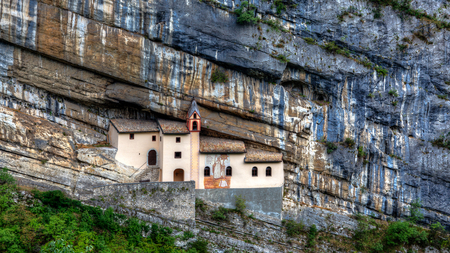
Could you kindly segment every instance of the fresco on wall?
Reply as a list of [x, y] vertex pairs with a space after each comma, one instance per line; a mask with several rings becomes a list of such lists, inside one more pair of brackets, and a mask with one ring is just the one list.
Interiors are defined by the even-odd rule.
[[226, 177], [226, 169], [230, 164], [230, 157], [225, 154], [219, 154], [215, 155], [207, 155], [205, 158], [205, 166], [210, 167], [211, 171], [210, 177], [204, 177], [204, 189], [226, 188], [230, 188], [230, 177]]

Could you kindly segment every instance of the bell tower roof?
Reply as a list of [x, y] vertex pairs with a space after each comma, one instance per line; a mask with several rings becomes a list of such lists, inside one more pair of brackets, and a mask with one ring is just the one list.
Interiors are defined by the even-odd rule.
[[198, 108], [197, 104], [195, 100], [193, 100], [189, 109], [187, 117], [190, 118], [194, 112], [196, 112], [199, 118], [200, 116], [201, 118], [200, 112]]

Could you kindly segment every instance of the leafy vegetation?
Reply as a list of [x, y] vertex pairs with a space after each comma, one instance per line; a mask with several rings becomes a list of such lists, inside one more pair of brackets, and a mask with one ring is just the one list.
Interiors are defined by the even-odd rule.
[[[33, 190], [34, 200], [22, 199], [12, 176], [8, 174], [6, 169], [1, 169], [0, 177], [0, 252], [53, 252], [65, 252], [69, 253], [88, 252], [183, 252], [193, 253], [198, 252], [206, 252], [205, 242], [200, 240], [192, 244], [188, 251], [175, 246], [175, 239], [172, 235], [172, 229], [154, 224], [150, 226], [144, 222], [115, 213], [111, 208], [104, 211], [100, 208], [83, 205], [80, 201], [69, 199], [60, 191], [43, 192]], [[144, 238], [143, 234], [148, 235]]]
[[387, 70], [380, 66], [375, 66], [375, 70], [376, 70], [378, 74], [382, 75], [383, 77], [386, 76], [387, 76], [388, 72]]
[[195, 202], [195, 206], [196, 210], [201, 210], [199, 211], [205, 212], [207, 210], [207, 206], [205, 202], [202, 199], [196, 198]]
[[292, 236], [290, 237], [296, 236], [301, 234], [304, 229], [304, 224], [300, 222], [301, 223], [298, 223], [293, 220], [282, 220], [282, 225], [286, 227], [286, 231], [287, 235]]
[[349, 148], [353, 148], [355, 146], [355, 142], [354, 140], [350, 138], [346, 138], [344, 142], [345, 145]]
[[228, 209], [221, 206], [218, 208], [219, 209], [212, 212], [212, 218], [215, 220], [219, 221], [223, 221], [227, 220], [227, 214], [229, 210]]
[[366, 157], [367, 155], [367, 154], [364, 150], [364, 146], [359, 146], [358, 149], [358, 157]]
[[397, 91], [398, 90], [393, 89], [389, 90], [388, 94], [394, 97], [398, 97], [399, 96]]
[[[436, 24], [437, 29], [446, 28], [446, 29], [450, 28], [450, 23], [442, 20], [439, 20], [437, 16], [428, 14], [422, 10], [416, 10], [412, 8], [411, 4], [412, 0], [368, 0], [380, 6], [391, 6], [395, 10], [399, 11], [403, 15], [407, 15], [414, 16], [419, 19], [424, 18]], [[378, 6], [374, 12], [374, 18], [381, 18], [380, 8]]]
[[243, 1], [238, 9], [235, 10], [235, 14], [237, 15], [237, 22], [240, 24], [255, 24], [259, 21], [257, 17], [256, 16], [256, 8], [253, 4], [249, 4], [248, 1]]
[[302, 39], [306, 40], [304, 41], [307, 42], [309, 44], [315, 44], [316, 43], [315, 39], [308, 37], [306, 37]]
[[280, 15], [282, 11], [285, 11], [286, 10], [286, 6], [283, 4], [282, 0], [275, 0], [274, 2], [275, 8], [276, 6], [276, 11], [277, 15]]
[[327, 153], [330, 154], [336, 150], [337, 149], [337, 145], [336, 145], [332, 142], [328, 142], [327, 140], [326, 144], [327, 148]]
[[214, 83], [218, 82], [219, 83], [224, 83], [228, 82], [228, 75], [224, 72], [216, 68], [212, 74], [211, 75], [211, 81]]
[[284, 63], [288, 63], [290, 60], [287, 58], [288, 56], [281, 54], [280, 55], [274, 56], [273, 57], [277, 59], [281, 62]]
[[235, 207], [236, 212], [237, 212], [243, 215], [245, 214], [246, 204], [246, 200], [240, 195], [235, 197]]
[[311, 248], [315, 247], [316, 243], [316, 240], [315, 240], [318, 234], [318, 231], [315, 224], [313, 224], [310, 228], [307, 237], [307, 247]]
[[438, 138], [432, 141], [431, 141], [434, 146], [436, 146], [450, 149], [450, 132], [445, 135], [442, 135]]

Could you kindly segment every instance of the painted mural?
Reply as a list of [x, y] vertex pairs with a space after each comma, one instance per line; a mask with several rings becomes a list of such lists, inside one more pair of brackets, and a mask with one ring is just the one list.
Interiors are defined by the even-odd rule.
[[210, 176], [204, 178], [204, 189], [226, 188], [230, 188], [230, 177], [226, 177], [226, 169], [230, 164], [230, 157], [226, 154], [216, 154], [214, 155], [208, 155], [205, 157], [206, 161], [205, 162], [205, 166], [209, 167], [211, 171]]

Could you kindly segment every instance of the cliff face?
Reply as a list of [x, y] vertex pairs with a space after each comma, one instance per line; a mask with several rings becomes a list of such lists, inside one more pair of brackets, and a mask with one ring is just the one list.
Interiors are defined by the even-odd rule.
[[[140, 1], [28, 0], [0, 1], [0, 167], [6, 166], [24, 183], [46, 188], [60, 188], [76, 196], [94, 186], [130, 180], [125, 167], [114, 162], [112, 151], [95, 160], [90, 157], [102, 153], [95, 150], [90, 154], [78, 149], [80, 144], [91, 145], [105, 140], [110, 118], [131, 118], [148, 119], [155, 115], [184, 119], [191, 100], [195, 98], [200, 106], [204, 130], [213, 134], [227, 135], [267, 149], [276, 149], [284, 152], [285, 170], [284, 212], [287, 217], [300, 217], [300, 206], [317, 206], [344, 213], [361, 212], [386, 218], [407, 215], [409, 203], [417, 198], [422, 201], [426, 218], [450, 225], [450, 167], [449, 150], [432, 146], [430, 141], [450, 132], [449, 121], [450, 104], [445, 96], [450, 93], [449, 58], [447, 51], [449, 32], [426, 19], [419, 19], [367, 1], [292, 1], [279, 16], [271, 6], [272, 2], [256, 1], [257, 17], [270, 22], [243, 25], [237, 24], [234, 12], [241, 1]], [[442, 0], [416, 0], [410, 5], [446, 21], [450, 11]], [[230, 80], [225, 83], [211, 83], [211, 73], [218, 68], [226, 72]], [[336, 152], [328, 153], [322, 139], [338, 144]], [[332, 41], [343, 50], [333, 53], [323, 47]], [[347, 138], [355, 140], [353, 149], [339, 143]], [[373, 69], [378, 65], [387, 70], [387, 76]]]

